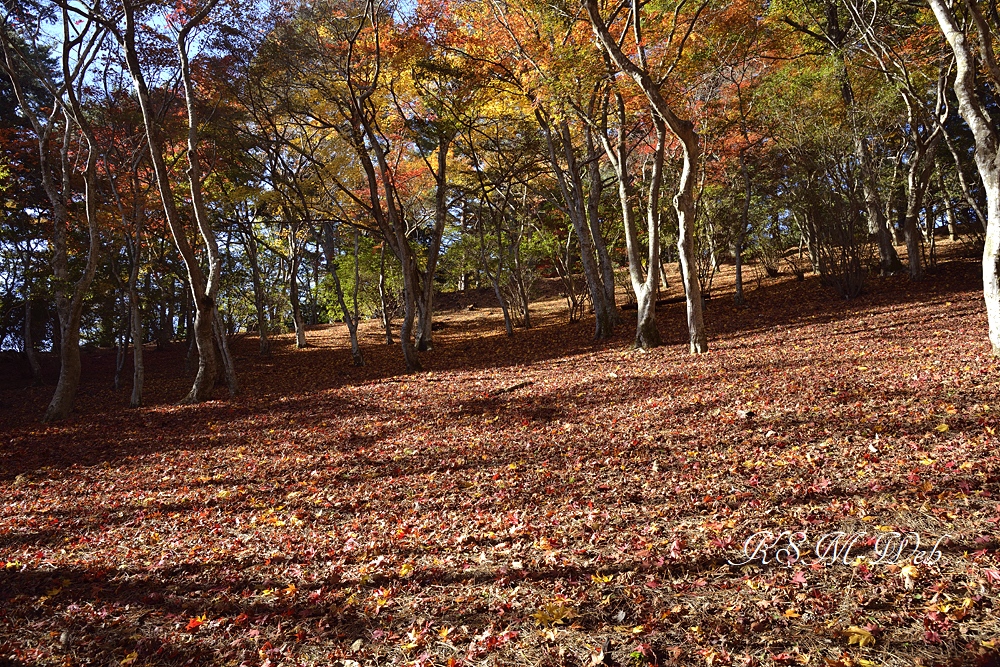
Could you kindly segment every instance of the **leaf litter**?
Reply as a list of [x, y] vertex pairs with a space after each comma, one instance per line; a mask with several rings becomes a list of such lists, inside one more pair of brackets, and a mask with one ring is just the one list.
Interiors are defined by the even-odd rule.
[[[721, 296], [710, 302], [711, 353], [687, 356], [681, 303], [658, 313], [666, 346], [643, 354], [631, 349], [628, 321], [613, 341], [593, 343], [590, 322], [568, 324], [554, 303], [539, 305], [539, 326], [508, 340], [500, 334], [496, 312], [446, 312], [423, 374], [399, 375], [398, 350], [381, 345], [377, 326], [365, 323], [366, 368], [351, 367], [342, 327], [316, 327], [303, 351], [281, 336], [272, 359], [259, 361], [248, 338], [234, 344], [246, 391], [239, 398], [191, 406], [170, 405], [186, 386], [180, 348], [149, 355], [150, 407], [125, 411], [122, 396], [107, 389], [113, 353], [87, 354], [84, 391], [75, 417], [56, 426], [35, 423], [46, 390], [4, 390], [0, 400], [11, 406], [0, 422], [0, 664], [238, 665], [587, 665], [591, 664], [828, 665], [995, 664], [1000, 636], [995, 600], [1000, 583], [996, 363], [989, 354], [976, 263], [957, 259], [940, 265], [933, 281], [912, 286], [904, 277], [879, 278], [865, 297], [839, 303], [814, 280], [769, 282], [750, 294], [750, 307], [736, 310]], [[828, 532], [866, 533], [847, 564], [821, 563], [807, 551], [793, 565], [733, 565], [751, 533], [803, 531], [811, 541]], [[865, 560], [876, 534], [917, 532], [930, 541], [947, 534], [937, 564]]]

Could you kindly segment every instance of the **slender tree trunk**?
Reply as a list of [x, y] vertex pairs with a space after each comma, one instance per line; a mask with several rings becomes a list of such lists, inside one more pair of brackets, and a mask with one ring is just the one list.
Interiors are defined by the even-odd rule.
[[[34, 129], [38, 145], [42, 184], [50, 204], [50, 221], [53, 228], [51, 253], [51, 264], [55, 281], [54, 298], [58, 319], [60, 371], [56, 389], [42, 419], [45, 423], [67, 418], [72, 410], [80, 382], [80, 356], [79, 343], [83, 301], [96, 273], [99, 245], [95, 186], [98, 149], [96, 139], [76, 97], [76, 88], [72, 79], [67, 81], [66, 97], [59, 96], [49, 101], [52, 109], [44, 124], [39, 120], [25, 94], [20, 77], [21, 67], [14, 62], [17, 57], [5, 34], [0, 34], [0, 49], [3, 55], [0, 68], [8, 74], [18, 103]], [[86, 260], [82, 274], [75, 282], [71, 281], [68, 250], [69, 202], [74, 199], [72, 176], [77, 169], [70, 152], [74, 124], [79, 128], [81, 136], [80, 149], [85, 157], [83, 173], [83, 205], [89, 239]], [[50, 163], [50, 140], [58, 119], [62, 117], [62, 142], [60, 147], [58, 168]], [[94, 57], [78, 53], [82, 59], [74, 73], [82, 77]], [[69, 46], [63, 50], [63, 75], [70, 78]], [[63, 26], [69, 26], [69, 15], [64, 8], [62, 15]], [[55, 177], [56, 170], [59, 178], [58, 184]]]
[[[645, 95], [654, 114], [660, 118], [681, 143], [683, 148], [682, 169], [677, 193], [674, 198], [674, 206], [678, 219], [678, 247], [682, 277], [686, 296], [690, 353], [703, 353], [708, 351], [707, 334], [704, 325], [702, 295], [695, 262], [693, 229], [695, 216], [694, 189], [700, 154], [697, 135], [691, 122], [676, 115], [663, 97], [659, 85], [655, 83], [644, 65], [644, 51], [640, 50], [641, 66], [636, 65], [624, 53], [600, 16], [597, 0], [585, 0], [585, 5], [596, 37], [617, 67], [633, 79]], [[639, 33], [638, 1], [633, 6], [633, 23], [637, 37]]]
[[635, 347], [645, 349], [659, 346], [663, 343], [656, 324], [655, 309], [659, 283], [659, 274], [662, 269], [659, 247], [659, 203], [666, 142], [666, 129], [663, 121], [654, 116], [657, 140], [646, 206], [647, 215], [648, 255], [644, 278], [640, 245], [633, 207], [634, 192], [627, 162], [628, 151], [625, 130], [627, 120], [624, 99], [616, 90], [615, 95], [619, 125], [616, 144], [612, 143], [603, 129], [600, 136], [606, 154], [615, 172], [622, 212], [630, 279], [637, 304], [637, 323]]
[[388, 309], [386, 283], [385, 250], [385, 245], [383, 242], [380, 252], [380, 269], [378, 285], [381, 305], [382, 322], [385, 330], [386, 340], [386, 344], [390, 346], [394, 345], [392, 334], [391, 319]]
[[29, 294], [25, 301], [25, 310], [23, 328], [23, 343], [25, 355], [29, 363], [32, 375], [32, 383], [35, 385], [41, 385], [43, 380], [42, 373], [42, 369], [35, 346], [33, 333], [32, 301]]
[[144, 333], [142, 327], [141, 311], [135, 281], [130, 278], [129, 301], [129, 308], [133, 354], [133, 388], [130, 400], [130, 407], [135, 408], [142, 406], [142, 397], [144, 385], [144, 366], [143, 349]]
[[751, 193], [751, 181], [749, 171], [746, 162], [745, 153], [741, 151], [739, 157], [742, 177], [744, 182], [744, 201], [741, 211], [740, 226], [737, 232], [734, 242], [735, 274], [735, 291], [734, 300], [737, 306], [741, 306], [745, 304], [742, 269], [742, 256], [743, 246], [749, 220], [749, 212]]
[[573, 150], [568, 122], [564, 120], [561, 125], [561, 136], [559, 140], [562, 145], [564, 157], [568, 162], [565, 171], [561, 166], [556, 149], [556, 139], [551, 127], [540, 111], [536, 109], [535, 114], [546, 138], [550, 160], [573, 227], [580, 244], [581, 263], [588, 286], [595, 315], [595, 338], [600, 339], [612, 337], [615, 318], [607, 301], [607, 294], [595, 260], [595, 252], [593, 240], [584, 206], [582, 180]]
[[603, 190], [603, 182], [600, 172], [599, 156], [594, 143], [592, 130], [588, 125], [585, 129], [585, 138], [587, 150], [587, 163], [589, 182], [589, 187], [587, 203], [587, 215], [601, 274], [605, 297], [612, 321], [616, 325], [621, 323], [621, 317], [616, 306], [614, 267], [612, 262], [603, 237], [600, 221], [600, 202]]
[[408, 371], [413, 372], [422, 370], [422, 366], [418, 358], [412, 339], [417, 306], [417, 301], [420, 290], [420, 283], [413, 255], [407, 254], [404, 260], [403, 272], [404, 286], [404, 316], [400, 331], [401, 345], [405, 363]]
[[942, 174], [940, 169], [937, 169], [938, 182], [942, 197], [946, 208], [948, 233], [950, 241], [957, 241], [959, 237], [957, 229], [957, 218], [952, 199], [950, 193], [947, 188]]
[[257, 244], [252, 232], [244, 229], [244, 244], [251, 270], [251, 274], [258, 328], [259, 342], [259, 355], [268, 358], [271, 354], [268, 319], [264, 301], [264, 289], [260, 270]]
[[[126, 296], [122, 294], [121, 301], [122, 309], [120, 314], [121, 322], [121, 328], [119, 333], [116, 337], [116, 357], [115, 372], [113, 382], [113, 387], [116, 392], [121, 389], [121, 375], [124, 368], [131, 337], [130, 332], [131, 321], [130, 318], [130, 305]], [[114, 275], [115, 282], [122, 286], [117, 275]], [[112, 271], [116, 271], [113, 267]]]
[[308, 343], [305, 334], [305, 324], [302, 314], [297, 276], [297, 268], [298, 262], [294, 260], [290, 262], [292, 269], [292, 275], [290, 279], [289, 290], [289, 296], [292, 307], [293, 323], [296, 336], [296, 347], [300, 349], [307, 347]]
[[234, 363], [228, 343], [228, 336], [221, 312], [217, 308], [214, 310], [213, 325], [217, 346], [222, 363], [223, 371], [230, 397], [235, 397], [239, 392], [239, 386]]
[[514, 330], [509, 311], [509, 307], [504, 297], [500, 288], [499, 280], [494, 276], [491, 281], [493, 286], [495, 295], [502, 311], [504, 322], [506, 335], [511, 338], [514, 334]]
[[447, 217], [447, 195], [448, 191], [447, 168], [447, 157], [452, 138], [448, 136], [442, 136], [439, 141], [437, 160], [437, 169], [434, 175], [436, 184], [435, 199], [435, 223], [427, 258], [427, 264], [422, 276], [422, 285], [416, 341], [416, 347], [419, 352], [432, 349], [434, 279]]
[[357, 333], [359, 321], [358, 312], [358, 295], [359, 271], [358, 260], [359, 248], [358, 231], [354, 232], [354, 275], [353, 310], [349, 309], [339, 276], [336, 245], [334, 239], [334, 228], [332, 223], [324, 223], [321, 238], [328, 270], [334, 282], [335, 293], [349, 333], [353, 362], [355, 366], [364, 366], [364, 360], [359, 346]]
[[211, 0], [178, 33], [176, 45], [181, 66], [181, 76], [184, 86], [188, 123], [187, 155], [188, 159], [187, 177], [195, 221], [204, 243], [209, 265], [209, 275], [204, 274], [194, 249], [189, 242], [185, 226], [177, 210], [170, 176], [161, 146], [160, 129], [156, 122], [143, 69], [139, 61], [135, 40], [136, 25], [133, 5], [125, 3], [125, 32], [116, 36], [123, 48], [126, 64], [133, 81], [142, 115], [157, 184], [167, 223], [187, 271], [187, 280], [195, 310], [193, 336], [198, 352], [198, 368], [192, 387], [181, 403], [196, 403], [209, 399], [216, 380], [217, 360], [213, 333], [220, 264], [217, 242], [206, 213], [200, 179], [198, 121], [195, 107], [194, 92], [186, 47], [186, 40], [192, 28], [204, 18], [218, 0]]
[[524, 328], [528, 329], [532, 327], [529, 307], [530, 301], [528, 290], [525, 284], [524, 274], [525, 270], [521, 254], [521, 238], [523, 234], [524, 225], [523, 222], [518, 235], [518, 240], [513, 254], [514, 262], [514, 272], [516, 285], [519, 298], [521, 302], [519, 307], [522, 313]]

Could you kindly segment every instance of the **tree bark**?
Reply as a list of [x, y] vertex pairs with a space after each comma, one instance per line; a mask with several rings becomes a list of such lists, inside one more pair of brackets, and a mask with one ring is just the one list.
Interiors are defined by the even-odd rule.
[[332, 223], [325, 223], [321, 237], [329, 273], [333, 279], [336, 296], [349, 332], [352, 358], [355, 366], [364, 366], [364, 361], [360, 349], [357, 336], [359, 320], [358, 315], [358, 288], [359, 276], [358, 257], [359, 247], [358, 234], [355, 229], [354, 250], [354, 258], [355, 276], [353, 298], [353, 310], [348, 309], [344, 292], [339, 276], [336, 245], [334, 239], [334, 229]]
[[177, 210], [169, 173], [163, 153], [160, 133], [150, 101], [149, 89], [139, 60], [135, 40], [136, 33], [135, 8], [130, 0], [123, 2], [125, 25], [124, 32], [115, 32], [116, 38], [123, 48], [127, 68], [132, 78], [143, 119], [158, 189], [168, 225], [187, 272], [187, 280], [195, 310], [193, 331], [198, 353], [198, 368], [192, 387], [181, 403], [196, 403], [209, 399], [215, 383], [217, 358], [214, 346], [213, 331], [221, 264], [217, 242], [205, 209], [200, 177], [198, 120], [194, 102], [194, 88], [188, 58], [186, 41], [192, 29], [204, 19], [219, 0], [209, 0], [178, 32], [175, 43], [180, 61], [188, 121], [187, 152], [188, 162], [187, 177], [195, 221], [205, 246], [209, 271], [206, 276], [188, 239], [184, 223]]
[[982, 64], [994, 86], [1000, 85], [1000, 75], [992, 45], [995, 36], [980, 12], [975, 0], [966, 2], [979, 32], [982, 63], [978, 63], [968, 37], [960, 28], [953, 11], [944, 0], [927, 0], [955, 56], [956, 72], [954, 90], [959, 103], [959, 111], [973, 132], [976, 147], [975, 160], [987, 195], [987, 224], [982, 265], [985, 301], [991, 347], [994, 355], [1000, 355], [1000, 151], [1000, 137], [977, 93], [976, 76]]
[[25, 311], [23, 327], [23, 343], [25, 355], [29, 363], [32, 375], [32, 383], [36, 385], [42, 385], [42, 369], [35, 346], [33, 332], [32, 302], [29, 294], [25, 301]]
[[419, 309], [419, 317], [416, 336], [416, 347], [418, 351], [426, 351], [432, 349], [432, 339], [434, 279], [447, 217], [447, 195], [448, 191], [447, 168], [447, 156], [452, 140], [452, 136], [442, 135], [439, 140], [437, 160], [437, 170], [433, 172], [436, 184], [435, 197], [435, 225], [428, 250], [426, 267], [423, 271]]
[[378, 286], [381, 304], [381, 308], [382, 322], [385, 330], [386, 340], [386, 344], [390, 346], [394, 345], [391, 326], [391, 318], [388, 311], [385, 266], [385, 245], [383, 242], [380, 252], [380, 269]]
[[256, 239], [251, 229], [245, 229], [243, 235], [244, 245], [251, 270], [251, 276], [254, 294], [255, 309], [257, 314], [257, 319], [259, 342], [259, 354], [263, 357], [269, 357], [271, 352], [268, 320], [264, 300], [264, 291], [259, 262], [257, 243]]
[[627, 162], [626, 126], [627, 120], [624, 101], [619, 91], [614, 91], [619, 125], [616, 145], [612, 144], [604, 128], [599, 135], [616, 176], [623, 219], [631, 285], [637, 301], [637, 322], [635, 347], [645, 349], [659, 346], [663, 343], [655, 321], [655, 309], [659, 283], [659, 274], [662, 269], [659, 248], [659, 204], [665, 148], [665, 126], [662, 120], [654, 116], [657, 139], [647, 201], [647, 212], [648, 254], [645, 278], [643, 274], [641, 252], [633, 206], [634, 193]]
[[[677, 193], [674, 198], [674, 206], [678, 219], [679, 230], [678, 247], [682, 277], [686, 295], [689, 348], [691, 353], [704, 353], [708, 351], [707, 334], [704, 325], [702, 295], [695, 262], [693, 225], [695, 216], [694, 191], [698, 163], [700, 156], [698, 137], [691, 122], [676, 115], [663, 97], [659, 86], [644, 67], [637, 66], [626, 56], [612, 36], [600, 15], [597, 0], [585, 0], [585, 5], [595, 34], [599, 42], [618, 68], [633, 79], [646, 96], [652, 110], [666, 125], [682, 144], [683, 150], [682, 169]], [[639, 10], [637, 2], [632, 10]], [[633, 21], [640, 21], [637, 14]]]
[[595, 339], [610, 338], [613, 334], [615, 317], [612, 313], [613, 304], [608, 304], [607, 293], [596, 262], [593, 238], [585, 209], [581, 174], [573, 149], [568, 122], [564, 120], [560, 124], [559, 142], [562, 147], [563, 156], [567, 163], [565, 169], [561, 166], [556, 146], [556, 136], [548, 120], [537, 108], [535, 115], [546, 139], [550, 163], [553, 168], [560, 191], [566, 204], [571, 223], [579, 241], [581, 262], [589, 290], [595, 315]]
[[741, 210], [740, 225], [734, 241], [735, 275], [735, 288], [734, 301], [736, 305], [741, 306], [745, 304], [742, 269], [742, 252], [749, 219], [749, 212], [751, 193], [751, 180], [745, 154], [742, 150], [739, 156], [741, 172], [744, 184], [744, 202]]

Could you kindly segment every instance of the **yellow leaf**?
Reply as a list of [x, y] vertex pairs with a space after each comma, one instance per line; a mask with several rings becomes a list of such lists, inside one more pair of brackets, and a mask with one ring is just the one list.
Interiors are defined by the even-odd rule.
[[964, 462], [958, 467], [961, 469], [969, 469], [973, 468], [973, 464], [970, 462]]
[[400, 577], [405, 578], [409, 577], [414, 571], [414, 566], [409, 563], [404, 563], [400, 569]]
[[869, 645], [874, 645], [875, 639], [873, 635], [866, 629], [856, 626], [851, 626], [846, 630], [849, 639], [848, 643], [849, 645], [856, 644], [862, 648]]
[[612, 581], [614, 575], [601, 575], [600, 573], [592, 575], [592, 580], [596, 583], [608, 583]]
[[949, 426], [945, 423], [943, 423], [938, 425], [935, 429], [936, 430], [940, 432], [945, 432], [949, 430]]
[[784, 612], [784, 616], [788, 618], [799, 618], [801, 615], [793, 608], [789, 608]]
[[929, 466], [934, 464], [935, 460], [928, 457], [925, 457], [919, 460], [921, 464]]
[[566, 619], [571, 619], [579, 616], [572, 608], [559, 603], [548, 603], [542, 609], [530, 615], [535, 619], [536, 624], [544, 626], [550, 626], [564, 623]]
[[453, 629], [448, 627], [443, 627], [437, 632], [442, 641], [446, 641], [449, 634]]
[[123, 659], [118, 664], [124, 667], [128, 667], [134, 664], [138, 657], [138, 653], [134, 651], [129, 654]]

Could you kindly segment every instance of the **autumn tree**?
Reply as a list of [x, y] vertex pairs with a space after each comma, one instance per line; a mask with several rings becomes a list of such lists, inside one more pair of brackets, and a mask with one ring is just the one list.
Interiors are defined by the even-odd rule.
[[[835, 72], [850, 134], [854, 144], [855, 157], [859, 165], [859, 180], [863, 188], [865, 209], [870, 229], [877, 239], [880, 257], [880, 267], [883, 273], [892, 273], [900, 270], [902, 265], [894, 248], [892, 234], [886, 218], [882, 194], [879, 187], [879, 176], [864, 118], [861, 103], [857, 96], [849, 65], [849, 55], [860, 36], [852, 28], [850, 16], [842, 9], [840, 0], [809, 0], [803, 8], [793, 7], [797, 12], [786, 11], [784, 6], [773, 8], [778, 12], [784, 12], [782, 19], [795, 30], [814, 42], [811, 46], [821, 48], [835, 64]], [[823, 17], [813, 23], [809, 23], [815, 15]]]
[[[198, 356], [198, 368], [192, 387], [183, 401], [191, 404], [209, 399], [216, 380], [218, 362], [222, 362], [230, 394], [238, 393], [238, 383], [217, 303], [221, 277], [222, 258], [205, 197], [203, 180], [205, 167], [201, 136], [202, 129], [201, 108], [192, 60], [193, 49], [208, 43], [210, 34], [195, 35], [220, 4], [219, 0], [209, 0], [180, 8], [175, 12], [157, 16], [157, 8], [131, 0], [121, 0], [106, 12], [100, 3], [87, 7], [88, 16], [97, 16], [114, 37], [133, 83], [140, 109], [158, 190], [168, 226], [183, 261], [195, 311], [193, 327]], [[177, 76], [182, 86], [187, 125], [185, 147], [187, 167], [185, 174], [191, 216], [208, 266], [203, 268], [196, 247], [188, 236], [188, 225], [178, 206], [178, 198], [164, 151], [168, 139], [159, 123], [152, 99], [149, 77], [155, 58], [164, 56], [150, 51], [151, 44], [141, 41], [149, 38], [147, 20], [161, 18], [171, 39]]]
[[[20, 112], [30, 123], [37, 143], [41, 179], [49, 204], [48, 213], [51, 225], [53, 289], [59, 320], [60, 373], [56, 389], [43, 417], [46, 422], [64, 419], [72, 410], [80, 380], [80, 325], [86, 296], [98, 264], [99, 236], [97, 212], [97, 165], [101, 149], [86, 111], [85, 81], [100, 51], [106, 32], [91, 18], [80, 19], [65, 7], [30, 3], [15, 10], [4, 9], [0, 15], [0, 45], [4, 55], [0, 67], [10, 79]], [[57, 26], [58, 73], [46, 71], [32, 54], [40, 52], [40, 43], [49, 20]], [[76, 252], [73, 233], [78, 226], [85, 229], [88, 240], [81, 268], [73, 267]], [[45, 106], [37, 107], [29, 96], [28, 88], [39, 84], [46, 90]]]
[[[619, 36], [614, 36], [602, 13], [598, 0], [585, 0], [585, 7], [598, 43], [619, 70], [633, 80], [647, 99], [651, 113], [668, 128], [682, 145], [682, 164], [677, 193], [674, 198], [674, 207], [678, 220], [678, 249], [686, 298], [690, 353], [703, 353], [708, 351], [707, 335], [703, 320], [701, 288], [696, 275], [693, 232], [695, 209], [694, 190], [700, 156], [698, 136], [691, 121], [678, 115], [668, 98], [671, 91], [666, 85], [674, 68], [670, 61], [656, 64], [647, 54], [647, 42], [643, 39], [644, 19], [648, 12], [636, 0], [618, 25]], [[694, 12], [679, 19], [682, 15], [680, 5], [674, 15], [674, 22], [668, 35], [679, 35], [669, 52], [682, 58], [686, 40], [693, 31], [699, 15], [706, 6], [704, 2]], [[630, 40], [635, 53], [631, 56], [625, 52], [623, 44]], [[651, 68], [657, 64], [663, 69], [657, 73]]]
[[569, 220], [580, 248], [580, 260], [595, 316], [595, 338], [609, 338], [620, 318], [615, 302], [614, 270], [601, 226], [601, 204], [603, 183], [598, 164], [602, 152], [591, 126], [576, 122], [575, 108], [595, 109], [600, 100], [601, 74], [588, 61], [588, 49], [581, 48], [579, 41], [570, 39], [575, 28], [573, 20], [560, 11], [539, 4], [502, 2], [498, 0], [489, 4], [490, 12], [482, 19], [495, 26], [499, 34], [506, 36], [505, 49], [497, 49], [495, 44], [483, 44], [481, 40], [471, 40], [477, 57], [489, 60], [498, 78], [510, 86], [510, 93], [523, 96], [528, 102], [546, 145], [549, 165], [561, 198], [561, 206]]

